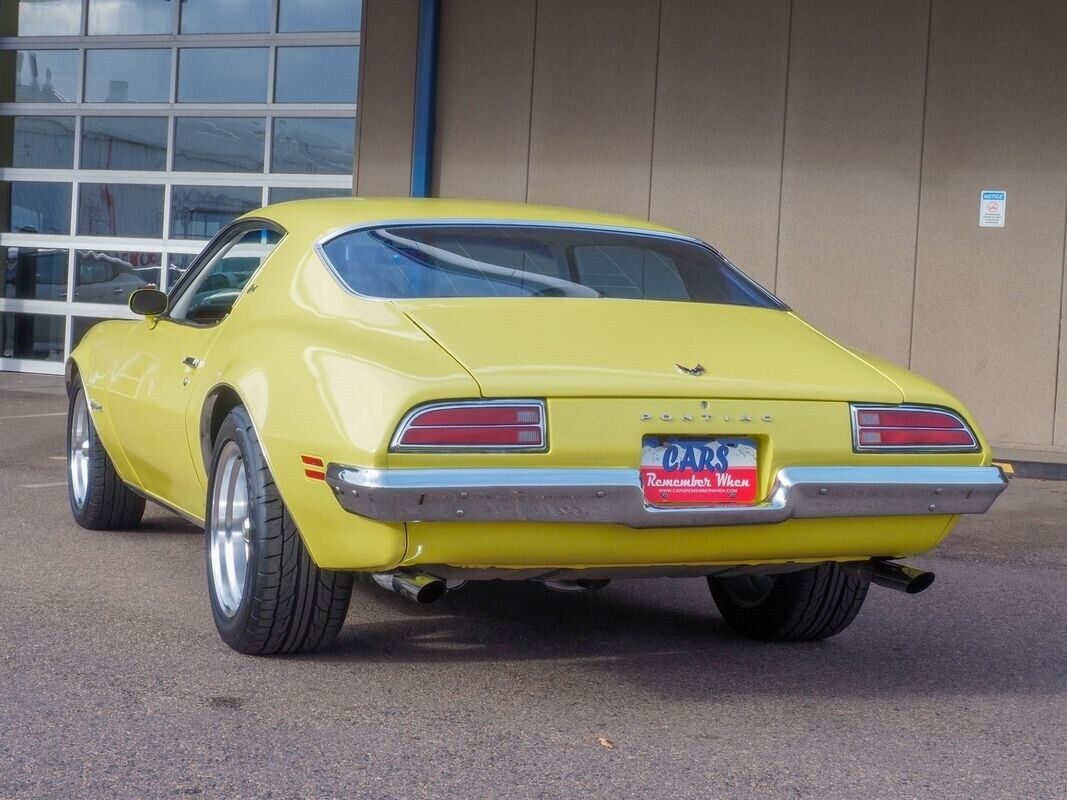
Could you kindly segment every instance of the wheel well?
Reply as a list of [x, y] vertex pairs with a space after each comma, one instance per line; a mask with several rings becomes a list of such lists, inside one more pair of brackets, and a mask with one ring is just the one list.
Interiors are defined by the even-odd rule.
[[222, 424], [228, 414], [236, 407], [243, 405], [241, 398], [232, 387], [223, 385], [216, 388], [208, 395], [202, 411], [200, 425], [200, 442], [205, 470], [209, 470], [215, 442]]
[[65, 367], [65, 379], [66, 391], [69, 398], [71, 394], [79, 373], [78, 365], [73, 358], [68, 358]]

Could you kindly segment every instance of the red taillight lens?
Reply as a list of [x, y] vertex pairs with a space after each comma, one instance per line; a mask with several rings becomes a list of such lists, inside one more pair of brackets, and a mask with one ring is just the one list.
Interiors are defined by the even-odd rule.
[[393, 442], [393, 449], [446, 449], [533, 450], [543, 449], [546, 443], [544, 406], [538, 401], [520, 401], [508, 402], [491, 401], [454, 404], [437, 404], [412, 412], [401, 426]]
[[853, 422], [854, 446], [857, 451], [928, 450], [977, 450], [978, 442], [970, 428], [960, 416], [950, 411], [930, 408], [886, 407], [871, 407], [853, 406]]

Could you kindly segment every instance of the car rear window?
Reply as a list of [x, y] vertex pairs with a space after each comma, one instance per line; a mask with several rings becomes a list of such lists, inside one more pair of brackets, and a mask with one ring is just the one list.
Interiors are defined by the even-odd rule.
[[689, 240], [642, 233], [526, 225], [458, 225], [438, 224], [389, 226], [352, 231], [333, 238], [322, 247], [322, 253], [342, 283], [353, 292], [374, 298], [399, 299], [460, 297], [560, 297], [646, 299], [781, 308], [782, 304], [708, 247]]

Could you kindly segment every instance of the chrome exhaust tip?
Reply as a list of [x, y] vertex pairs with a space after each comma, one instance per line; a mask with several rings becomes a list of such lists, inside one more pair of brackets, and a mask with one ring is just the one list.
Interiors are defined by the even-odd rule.
[[917, 594], [928, 588], [935, 581], [935, 574], [931, 572], [885, 560], [873, 560], [871, 581], [881, 586], [910, 594]]
[[397, 572], [387, 573], [376, 573], [371, 576], [377, 584], [407, 599], [419, 604], [429, 604], [441, 598], [447, 591], [447, 585], [445, 581], [430, 575], [414, 570], [402, 570]]

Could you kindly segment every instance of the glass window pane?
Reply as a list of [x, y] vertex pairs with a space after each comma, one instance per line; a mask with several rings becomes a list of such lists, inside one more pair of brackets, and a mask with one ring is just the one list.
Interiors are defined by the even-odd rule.
[[262, 172], [264, 164], [265, 132], [265, 120], [257, 118], [189, 117], [176, 119], [174, 170], [179, 171], [244, 172]]
[[88, 331], [97, 324], [106, 320], [101, 318], [81, 317], [72, 317], [71, 322], [71, 333], [72, 337], [71, 346], [72, 350], [77, 347]]
[[4, 280], [4, 297], [20, 299], [61, 300], [66, 299], [67, 291], [68, 259], [69, 250], [7, 247]]
[[279, 47], [277, 53], [277, 70], [275, 100], [281, 103], [356, 103], [358, 65], [358, 47]]
[[171, 290], [185, 273], [196, 258], [197, 254], [184, 254], [170, 253], [167, 259], [167, 291]]
[[65, 335], [65, 320], [63, 316], [2, 312], [0, 316], [0, 357], [47, 361], [62, 361]]
[[11, 167], [60, 169], [73, 167], [74, 136], [74, 117], [63, 117], [10, 116], [0, 118], [0, 167]]
[[0, 102], [75, 102], [77, 95], [78, 71], [78, 53], [74, 50], [2, 50], [0, 54]]
[[274, 122], [272, 149], [272, 172], [279, 173], [311, 174], [315, 173], [336, 174], [352, 174], [353, 168], [355, 141], [355, 119], [278, 118]]
[[0, 185], [0, 231], [5, 232], [22, 233], [69, 234], [72, 190], [71, 184], [47, 182], [5, 182]]
[[151, 285], [158, 286], [160, 278], [161, 253], [121, 252], [104, 252], [89, 250], [77, 250], [76, 255], [74, 301], [79, 302], [126, 304], [132, 291]]
[[129, 49], [125, 50], [88, 50], [86, 59], [85, 101], [94, 103], [169, 102], [171, 55], [167, 49]]
[[88, 33], [94, 35], [159, 34], [172, 32], [172, 14], [173, 4], [168, 0], [89, 0]]
[[267, 96], [268, 51], [264, 48], [184, 48], [179, 51], [178, 102], [220, 102], [259, 103], [266, 102]]
[[110, 169], [158, 171], [166, 167], [167, 119], [162, 117], [84, 117], [83, 124], [81, 159], [81, 167], [87, 169]]
[[77, 233], [84, 236], [114, 236], [144, 238], [161, 238], [164, 197], [164, 188], [160, 186], [125, 184], [86, 183], [80, 185]]
[[352, 197], [352, 189], [326, 189], [295, 187], [278, 187], [270, 190], [269, 197], [270, 204], [299, 200], [325, 198]]
[[14, 0], [3, 3], [3, 13], [0, 19], [0, 35], [9, 36], [46, 36], [79, 35], [81, 31], [81, 0]]
[[361, 0], [280, 0], [279, 31], [284, 32], [353, 31], [358, 31], [361, 25], [362, 5]]
[[246, 33], [268, 32], [270, 28], [271, 0], [226, 0], [222, 3], [217, 0], [183, 0], [181, 7], [181, 33], [188, 34], [211, 33]]
[[281, 239], [281, 234], [270, 230], [253, 230], [240, 235], [236, 240], [232, 240], [199, 272], [173, 301], [169, 314], [172, 319], [185, 320], [206, 324], [214, 324], [228, 315], [243, 289], [256, 271], [270, 255]]
[[252, 187], [174, 186], [172, 190], [170, 239], [210, 239], [222, 227], [237, 217], [261, 205], [261, 189]]

